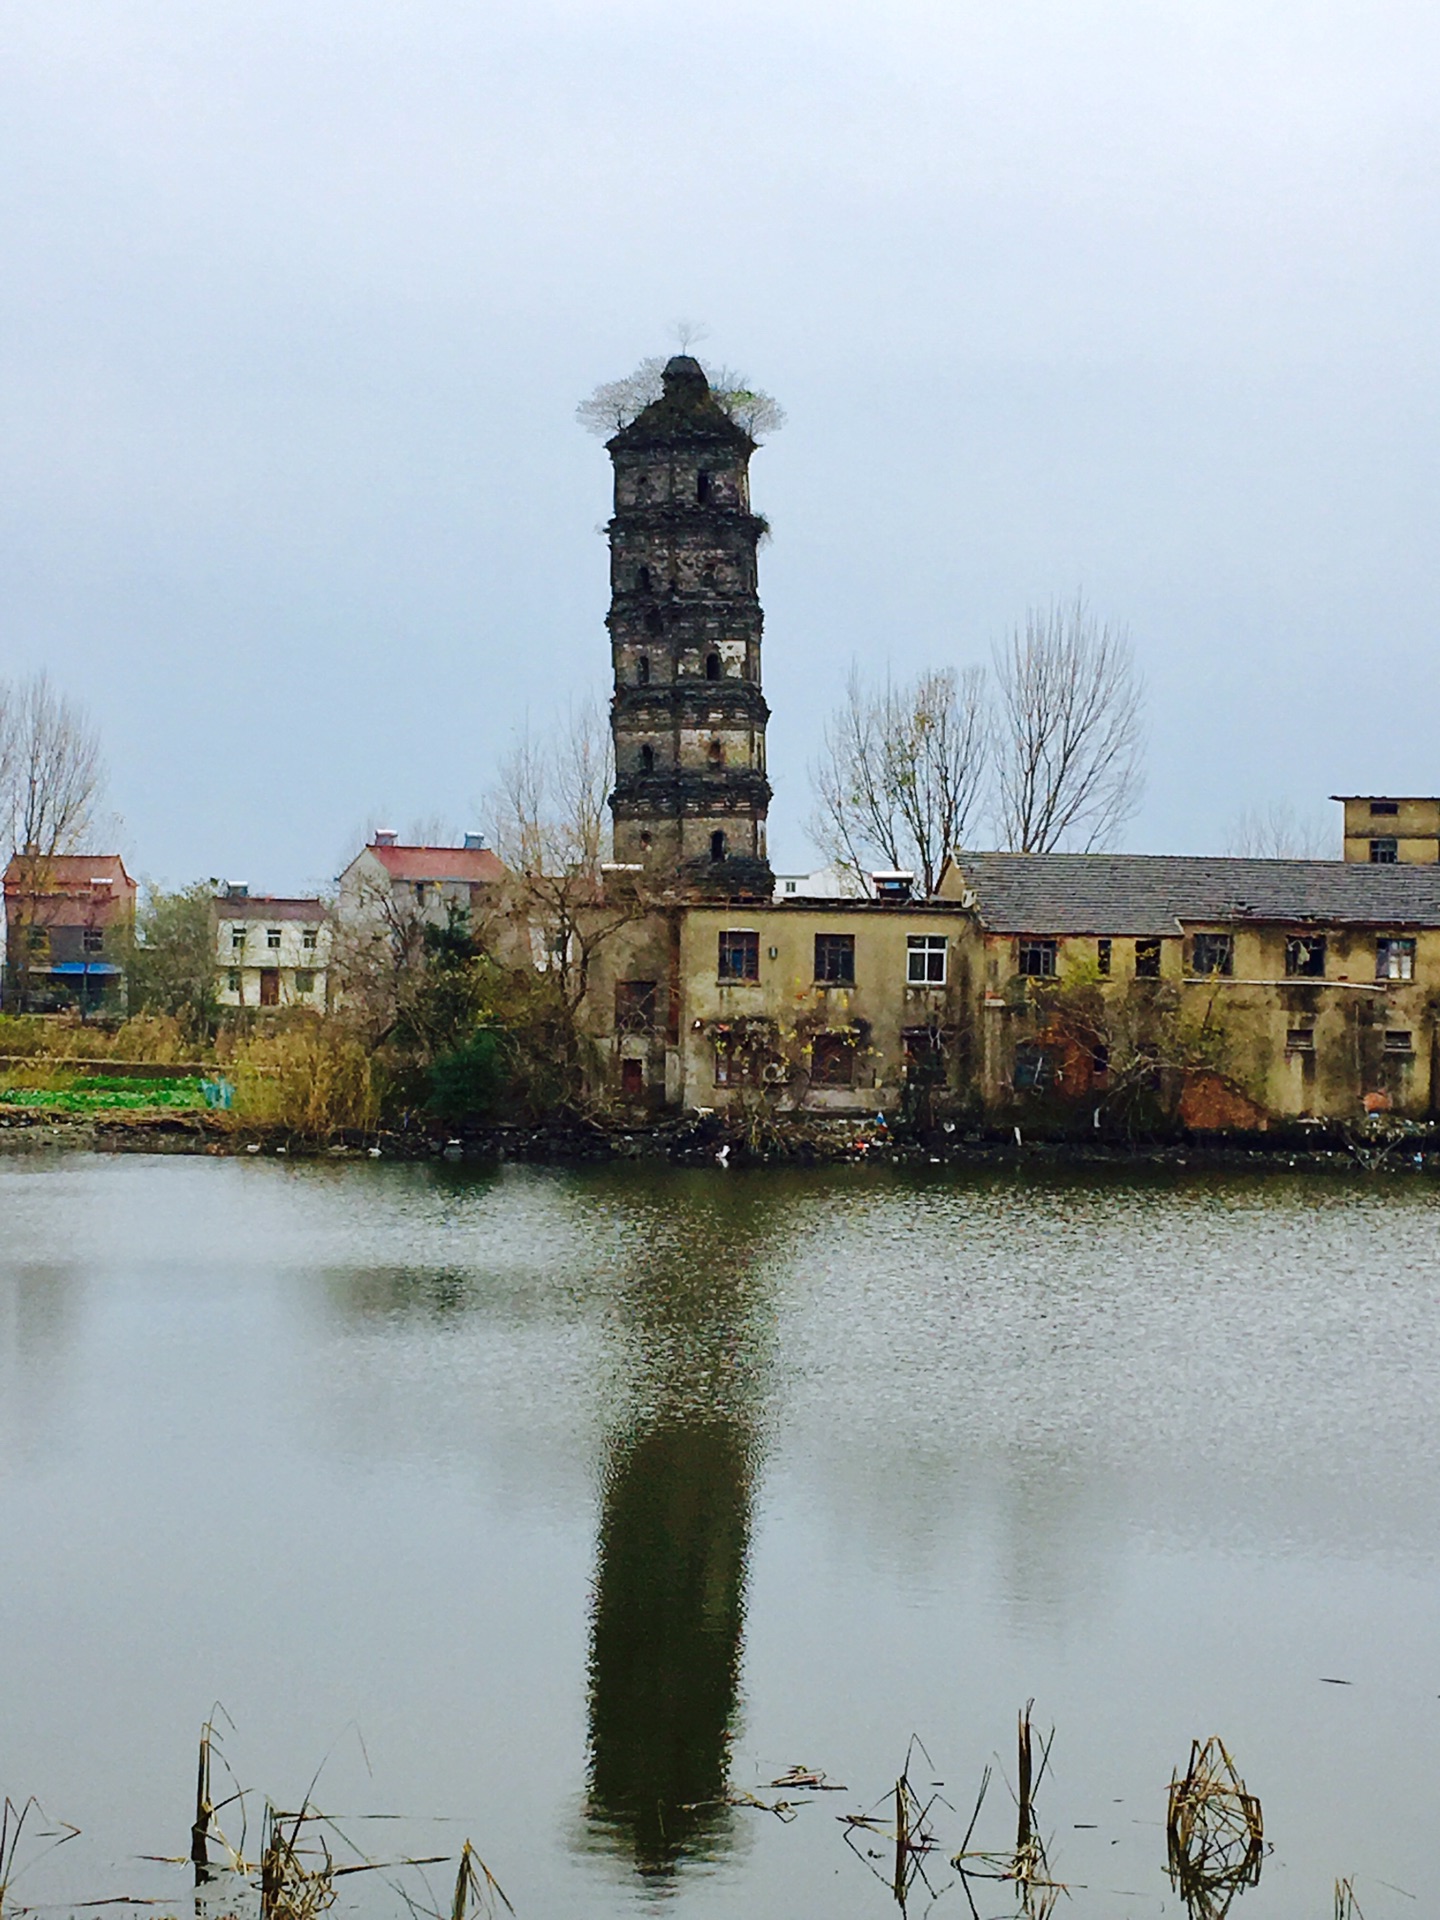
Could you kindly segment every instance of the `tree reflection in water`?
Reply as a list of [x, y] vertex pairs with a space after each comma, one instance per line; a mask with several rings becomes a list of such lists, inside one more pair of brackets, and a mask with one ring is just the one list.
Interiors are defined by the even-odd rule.
[[613, 1430], [606, 1462], [590, 1652], [590, 1816], [645, 1874], [669, 1874], [684, 1855], [708, 1854], [724, 1846], [731, 1818], [725, 1798], [740, 1665], [752, 1486], [758, 1437], [759, 1381], [768, 1324], [755, 1264], [768, 1207], [735, 1191], [742, 1182], [722, 1176], [686, 1193], [686, 1203], [652, 1215], [654, 1231], [625, 1295], [632, 1354], [628, 1412]]

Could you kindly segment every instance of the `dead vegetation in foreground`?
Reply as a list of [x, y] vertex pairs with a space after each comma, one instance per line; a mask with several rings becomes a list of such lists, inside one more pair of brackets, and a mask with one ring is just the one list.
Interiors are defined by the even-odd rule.
[[[371, 1858], [344, 1830], [360, 1821], [396, 1817], [364, 1814], [342, 1822], [315, 1803], [318, 1770], [296, 1810], [262, 1799], [254, 1854], [248, 1841], [254, 1793], [239, 1784], [225, 1756], [215, 1709], [201, 1730], [188, 1855], [142, 1855], [157, 1864], [189, 1868], [193, 1879], [193, 1920], [318, 1920], [337, 1903], [341, 1882], [354, 1875], [379, 1875], [411, 1920], [499, 1920], [516, 1909], [468, 1837], [458, 1853]], [[972, 1920], [1003, 1920], [977, 1903], [988, 1883], [1006, 1889], [1006, 1920], [1050, 1920], [1061, 1900], [1083, 1889], [1054, 1875], [1036, 1804], [1049, 1768], [1055, 1730], [1037, 1734], [1031, 1700], [1017, 1717], [1014, 1784], [1005, 1781], [1015, 1808], [1014, 1845], [973, 1846], [999, 1763], [985, 1766], [967, 1827], [948, 1864], [955, 1878], [938, 1885], [935, 1868], [948, 1860], [938, 1830], [945, 1814], [955, 1814], [922, 1741], [913, 1734], [895, 1784], [867, 1812], [838, 1814], [846, 1843], [905, 1914], [914, 1899], [926, 1910], [958, 1886]], [[1260, 1799], [1248, 1789], [1223, 1741], [1194, 1739], [1187, 1766], [1170, 1778], [1165, 1819], [1168, 1875], [1189, 1920], [1222, 1920], [1239, 1894], [1258, 1883], [1267, 1848]], [[18, 1803], [6, 1797], [0, 1808], [0, 1920], [20, 1920], [44, 1909], [14, 1899], [14, 1882], [48, 1854], [81, 1835], [78, 1826], [50, 1821], [34, 1798]], [[732, 1790], [724, 1804], [768, 1812], [788, 1824], [810, 1800], [789, 1796], [849, 1791], [817, 1768], [797, 1764], [767, 1783], [778, 1799]], [[175, 1902], [121, 1895], [79, 1903], [92, 1910], [123, 1906], [179, 1914]], [[1349, 1878], [1334, 1882], [1333, 1920], [1365, 1920]], [[424, 1870], [454, 1864], [453, 1889], [437, 1895]]]
[[[197, 1764], [195, 1812], [187, 1855], [142, 1855], [146, 1861], [192, 1870], [194, 1920], [317, 1920], [336, 1904], [340, 1882], [355, 1875], [380, 1875], [412, 1920], [496, 1920], [515, 1911], [503, 1889], [468, 1837], [458, 1854], [402, 1855], [393, 1859], [372, 1859], [314, 1799], [318, 1772], [296, 1810], [287, 1810], [263, 1798], [255, 1853], [249, 1852], [252, 1792], [240, 1784], [229, 1767], [213, 1714], [201, 1728]], [[79, 1836], [80, 1828], [63, 1823], [36, 1828], [46, 1817], [33, 1798], [18, 1806], [7, 1798], [0, 1813], [0, 1920], [15, 1920], [42, 1910], [11, 1898], [16, 1876], [33, 1868], [45, 1853]], [[123, 1894], [78, 1903], [94, 1911], [119, 1906], [179, 1913], [174, 1902]], [[453, 1890], [437, 1895], [425, 1873], [425, 1868], [456, 1866]], [[38, 1850], [21, 1846], [29, 1827]], [[219, 1799], [214, 1796], [217, 1773], [223, 1781]], [[389, 1819], [395, 1816], [369, 1815], [359, 1820]]]

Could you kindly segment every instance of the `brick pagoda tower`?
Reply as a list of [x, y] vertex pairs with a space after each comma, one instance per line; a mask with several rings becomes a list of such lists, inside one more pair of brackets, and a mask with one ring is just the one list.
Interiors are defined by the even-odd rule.
[[770, 789], [765, 770], [766, 703], [761, 692], [762, 613], [757, 594], [757, 545], [765, 523], [749, 510], [748, 463], [756, 443], [719, 405], [697, 360], [682, 353], [663, 369], [663, 394], [607, 442], [615, 470], [615, 510], [610, 525], [612, 603], [609, 615], [615, 690], [611, 709], [617, 781], [611, 799], [616, 861], [643, 867], [651, 883], [713, 898], [769, 899], [774, 888], [764, 842]]

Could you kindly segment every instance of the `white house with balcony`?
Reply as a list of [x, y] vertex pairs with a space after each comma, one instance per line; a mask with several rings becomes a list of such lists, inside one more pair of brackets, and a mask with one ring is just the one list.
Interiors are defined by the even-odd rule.
[[322, 1011], [327, 1003], [327, 974], [333, 937], [327, 907], [321, 899], [252, 895], [246, 887], [225, 884], [215, 899], [218, 1002], [224, 1007], [278, 1008], [296, 1005]]

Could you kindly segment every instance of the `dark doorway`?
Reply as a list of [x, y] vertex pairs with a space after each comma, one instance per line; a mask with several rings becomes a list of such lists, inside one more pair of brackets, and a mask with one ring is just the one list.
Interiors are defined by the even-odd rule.
[[727, 849], [726, 835], [723, 831], [717, 830], [712, 833], [710, 840], [710, 856], [712, 861], [717, 862], [723, 861], [726, 857]]
[[645, 1085], [644, 1063], [640, 1059], [626, 1058], [621, 1061], [621, 1084], [622, 1092], [626, 1097], [637, 1098], [643, 1096]]

